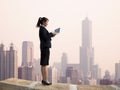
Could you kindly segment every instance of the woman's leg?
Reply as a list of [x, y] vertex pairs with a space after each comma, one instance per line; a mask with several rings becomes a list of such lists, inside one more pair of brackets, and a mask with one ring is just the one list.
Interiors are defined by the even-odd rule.
[[42, 77], [44, 81], [48, 82], [48, 67], [46, 66], [41, 66]]
[[42, 78], [45, 82], [45, 77], [44, 70], [44, 66], [41, 66], [41, 68]]
[[45, 77], [45, 81], [48, 82], [48, 67], [46, 65], [44, 68]]

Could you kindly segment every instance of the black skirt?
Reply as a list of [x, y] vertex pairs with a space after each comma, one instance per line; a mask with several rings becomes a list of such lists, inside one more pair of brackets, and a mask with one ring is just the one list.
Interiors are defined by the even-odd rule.
[[49, 48], [41, 48], [41, 54], [40, 65], [44, 66], [49, 65], [49, 58], [50, 52]]

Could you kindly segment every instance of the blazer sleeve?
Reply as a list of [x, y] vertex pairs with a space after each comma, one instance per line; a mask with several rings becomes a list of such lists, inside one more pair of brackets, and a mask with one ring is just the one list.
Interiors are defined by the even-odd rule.
[[48, 32], [46, 29], [42, 28], [40, 31], [42, 39], [46, 41], [51, 40], [51, 38], [53, 35], [53, 34]]
[[48, 33], [50, 34], [50, 37], [54, 37], [53, 33], [52, 32]]

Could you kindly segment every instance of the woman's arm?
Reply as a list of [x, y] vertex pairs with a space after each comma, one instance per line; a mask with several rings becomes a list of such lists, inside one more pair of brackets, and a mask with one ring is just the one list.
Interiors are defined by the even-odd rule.
[[55, 37], [53, 36], [57, 35], [51, 32], [49, 33], [50, 35], [50, 37]]
[[42, 28], [41, 27], [40, 33], [40, 37], [45, 41], [51, 40], [51, 35], [50, 34], [46, 29]]

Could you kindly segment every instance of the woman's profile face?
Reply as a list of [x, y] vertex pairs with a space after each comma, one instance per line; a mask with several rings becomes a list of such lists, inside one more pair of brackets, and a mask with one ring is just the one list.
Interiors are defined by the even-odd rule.
[[46, 28], [48, 24], [48, 19], [47, 21], [43, 22], [43, 24]]

